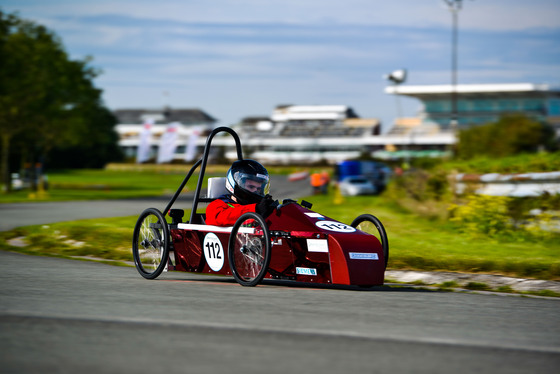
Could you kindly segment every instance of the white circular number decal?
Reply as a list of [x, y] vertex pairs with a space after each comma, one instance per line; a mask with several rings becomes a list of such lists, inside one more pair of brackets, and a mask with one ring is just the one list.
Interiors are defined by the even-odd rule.
[[339, 222], [333, 221], [317, 221], [316, 224], [319, 228], [326, 230], [340, 232], [344, 232], [348, 233], [356, 231], [356, 229], [351, 226]]
[[217, 271], [221, 270], [224, 264], [224, 251], [220, 241], [218, 237], [213, 233], [208, 233], [204, 239], [203, 248], [206, 260], [209, 266], [213, 271]]

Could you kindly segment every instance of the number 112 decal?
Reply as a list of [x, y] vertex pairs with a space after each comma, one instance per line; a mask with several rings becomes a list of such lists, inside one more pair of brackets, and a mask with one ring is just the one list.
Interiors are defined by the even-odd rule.
[[322, 229], [330, 231], [343, 232], [348, 232], [346, 233], [354, 232], [357, 230], [353, 227], [346, 224], [334, 221], [316, 221], [316, 226]]
[[213, 271], [217, 271], [221, 270], [224, 264], [224, 255], [225, 253], [222, 245], [218, 237], [213, 233], [208, 233], [204, 239], [203, 248], [205, 257], [207, 262], [209, 266]]

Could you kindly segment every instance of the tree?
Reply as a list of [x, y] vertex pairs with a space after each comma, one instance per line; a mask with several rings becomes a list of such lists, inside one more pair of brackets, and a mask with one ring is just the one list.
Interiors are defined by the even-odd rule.
[[118, 136], [114, 130], [114, 126], [117, 121], [113, 113], [104, 107], [92, 107], [90, 108], [83, 108], [85, 115], [86, 125], [80, 127], [81, 133], [77, 135], [81, 139], [87, 139], [87, 142], [75, 143], [69, 142], [56, 147], [49, 153], [48, 164], [54, 168], [101, 168], [109, 162], [122, 159], [121, 149], [118, 146]]
[[[21, 91], [13, 91], [17, 85], [17, 78], [24, 78], [20, 76], [12, 76], [12, 72], [22, 72], [18, 65], [22, 62], [21, 55], [13, 52], [16, 37], [12, 33], [13, 29], [21, 22], [13, 15], [5, 15], [0, 10], [0, 122], [1, 144], [2, 149], [1, 172], [2, 179], [6, 184], [6, 189], [10, 190], [9, 166], [10, 143], [14, 135], [23, 129], [19, 126], [14, 125], [13, 120], [20, 115], [18, 106], [14, 103], [18, 101], [25, 102], [25, 97], [20, 97]], [[26, 81], [22, 81], [20, 85], [25, 86]]]
[[[89, 142], [93, 138], [106, 138], [115, 145], [117, 141], [114, 131], [115, 119], [101, 103], [101, 91], [94, 86], [92, 81], [99, 73], [88, 65], [91, 59], [71, 60], [65, 51], [59, 38], [43, 26], [19, 18], [13, 14], [5, 14], [0, 11], [0, 129], [2, 133], [2, 177], [9, 191], [9, 168], [10, 146], [17, 143], [23, 148], [18, 150], [33, 162], [39, 159], [46, 159], [53, 149], [60, 148], [78, 147]], [[100, 124], [94, 123], [92, 119], [104, 121]], [[90, 156], [95, 157], [96, 148]], [[91, 134], [100, 130], [101, 134]]]
[[460, 131], [458, 138], [457, 151], [457, 157], [464, 159], [468, 159], [482, 155], [493, 157], [503, 157], [521, 153], [528, 153], [535, 152], [541, 147], [549, 149], [554, 149], [553, 136], [551, 138], [550, 127], [533, 120], [522, 114], [509, 114], [502, 116], [497, 122], [474, 127]]

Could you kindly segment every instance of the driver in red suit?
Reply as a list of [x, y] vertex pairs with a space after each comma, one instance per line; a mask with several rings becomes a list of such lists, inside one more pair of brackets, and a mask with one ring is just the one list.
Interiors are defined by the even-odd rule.
[[221, 196], [208, 205], [206, 212], [206, 224], [220, 226], [230, 226], [234, 225], [238, 218], [245, 213], [251, 212], [255, 212], [259, 214], [264, 218], [268, 217], [274, 210], [278, 203], [268, 194], [270, 183], [268, 172], [261, 164], [253, 160], [240, 160], [233, 163], [227, 173], [226, 182], [226, 188], [230, 193]]

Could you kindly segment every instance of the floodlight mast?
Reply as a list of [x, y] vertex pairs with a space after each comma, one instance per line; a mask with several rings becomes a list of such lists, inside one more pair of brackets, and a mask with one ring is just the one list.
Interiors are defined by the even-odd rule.
[[456, 88], [457, 84], [457, 55], [458, 33], [458, 13], [462, 7], [462, 0], [442, 0], [447, 6], [452, 15], [452, 62], [451, 66], [452, 74], [451, 103], [451, 115], [450, 128], [455, 132], [458, 126], [457, 92]]
[[397, 110], [397, 119], [402, 118], [402, 112], [399, 97], [398, 88], [397, 90], [398, 85], [404, 83], [407, 77], [407, 69], [399, 69], [401, 70], [396, 70], [389, 74], [384, 75], [383, 78], [393, 83], [395, 90], [395, 94]]
[[[401, 70], [396, 70], [389, 74], [384, 75], [383, 78], [388, 80], [392, 82], [394, 86], [394, 91], [396, 103], [397, 111], [397, 117], [394, 124], [398, 124], [398, 120], [402, 118], [402, 110], [400, 102], [400, 95], [398, 91], [398, 85], [404, 83], [407, 77], [407, 69], [399, 69]], [[406, 144], [403, 144], [403, 150], [407, 150]], [[409, 157], [407, 154], [406, 159], [407, 165], [409, 161]], [[411, 144], [413, 139], [410, 139]], [[412, 147], [412, 145], [409, 146]]]

